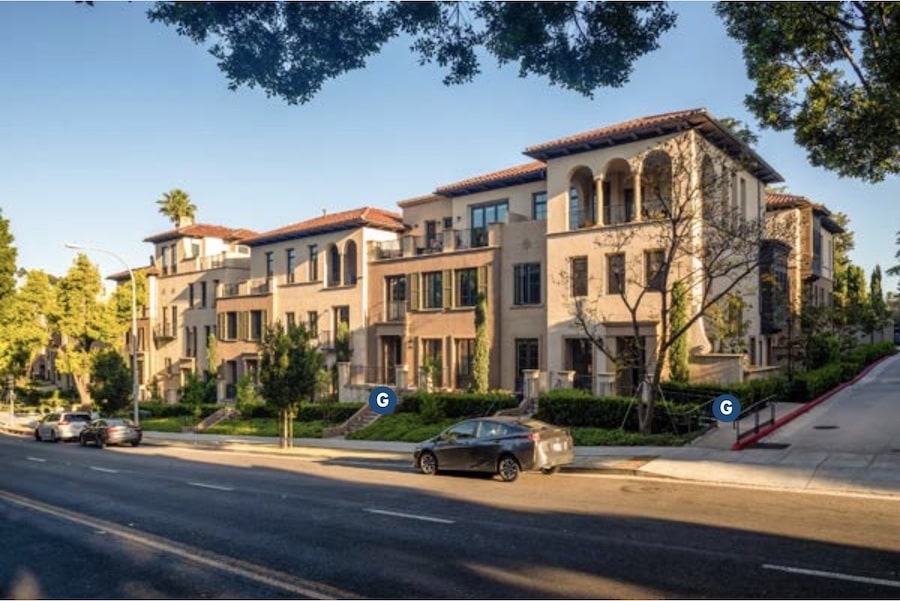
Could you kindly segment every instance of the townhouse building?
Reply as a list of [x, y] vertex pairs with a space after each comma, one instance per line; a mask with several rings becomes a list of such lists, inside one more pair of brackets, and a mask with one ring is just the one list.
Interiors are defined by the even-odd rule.
[[[526, 378], [536, 378], [538, 388], [575, 386], [599, 393], [634, 391], [642, 367], [611, 359], [634, 351], [632, 317], [639, 323], [643, 364], [653, 364], [662, 307], [657, 282], [662, 269], [675, 273], [699, 273], [690, 283], [688, 311], [695, 311], [707, 291], [728, 289], [743, 298], [744, 346], [751, 365], [769, 365], [779, 323], [762, 315], [767, 299], [763, 275], [786, 272], [787, 247], [773, 240], [763, 243], [763, 267], [752, 269], [736, 288], [727, 277], [702, 277], [701, 251], [714, 233], [706, 206], [721, 206], [737, 224], [766, 218], [766, 185], [781, 181], [780, 174], [702, 108], [642, 118], [526, 147], [527, 163], [437, 187], [433, 193], [399, 202], [400, 214], [369, 207], [329, 214], [257, 235], [242, 230], [181, 228], [145, 239], [155, 245], [155, 281], [145, 329], [153, 338], [142, 369], [164, 383], [167, 400], [174, 400], [186, 373], [210, 368], [202, 339], [215, 333], [221, 398], [234, 398], [236, 382], [258, 370], [257, 344], [268, 324], [304, 321], [326, 353], [328, 363], [349, 362], [351, 382], [466, 389], [473, 374], [476, 304], [483, 297], [490, 354], [489, 387], [522, 391]], [[744, 357], [715, 353], [705, 321], [701, 319], [688, 332], [694, 374], [698, 379], [741, 380]], [[667, 257], [662, 246], [667, 222], [665, 209], [677, 195], [691, 208], [687, 246], [697, 250]], [[576, 322], [573, 310], [580, 300], [590, 301], [600, 317], [592, 340]], [[622, 297], [643, 292], [646, 297], [632, 316]], [[698, 184], [712, 179], [727, 182], [713, 193]]]

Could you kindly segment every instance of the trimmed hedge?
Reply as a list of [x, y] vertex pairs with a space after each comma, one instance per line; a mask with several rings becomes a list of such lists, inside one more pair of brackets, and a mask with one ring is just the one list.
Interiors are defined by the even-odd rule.
[[[150, 411], [153, 417], [170, 417], [195, 416], [195, 410], [198, 406], [187, 404], [178, 403], [172, 404], [157, 402], [141, 402], [138, 409]], [[201, 418], [207, 417], [216, 411], [222, 408], [222, 405], [214, 404], [203, 404], [199, 405]]]
[[[583, 427], [609, 429], [617, 429], [622, 427], [623, 423], [626, 430], [637, 431], [639, 426], [638, 409], [630, 397], [595, 397], [584, 391], [573, 389], [563, 389], [548, 392], [541, 396], [538, 403], [537, 419], [561, 426], [570, 427]], [[671, 430], [673, 420], [679, 427], [696, 429], [700, 414], [694, 410], [700, 403], [683, 403], [657, 402], [654, 414], [653, 431], [664, 431]], [[695, 423], [689, 424], [684, 420], [690, 420]]]
[[[362, 407], [364, 403], [301, 403], [296, 420], [303, 422], [321, 421], [331, 424], [342, 423], [348, 419]], [[278, 410], [267, 405], [256, 405], [242, 412], [243, 417], [251, 419], [272, 418], [278, 418]]]
[[518, 402], [515, 396], [505, 392], [485, 393], [424, 393], [416, 392], [404, 397], [397, 410], [398, 413], [420, 413], [431, 411], [437, 413], [437, 418], [460, 418], [479, 417], [505, 409], [511, 409], [518, 406]]

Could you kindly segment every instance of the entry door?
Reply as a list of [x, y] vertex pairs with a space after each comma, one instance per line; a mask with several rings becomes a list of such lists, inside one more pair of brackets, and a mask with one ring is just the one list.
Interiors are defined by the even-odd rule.
[[527, 369], [539, 369], [538, 339], [516, 339], [516, 356], [515, 391], [524, 391], [523, 378], [523, 371]]
[[382, 363], [383, 369], [382, 378], [382, 382], [389, 384], [396, 384], [396, 366], [402, 364], [403, 360], [402, 353], [402, 338], [398, 336], [382, 336]]
[[575, 388], [586, 390], [592, 390], [593, 365], [592, 356], [592, 346], [589, 340], [585, 338], [567, 339], [568, 350], [567, 355], [568, 363], [567, 368], [575, 373], [575, 379], [574, 384]]
[[640, 337], [641, 349], [635, 349], [635, 341], [633, 337], [617, 337], [616, 342], [619, 360], [619, 365], [616, 376], [618, 391], [619, 395], [630, 396], [634, 394], [643, 378], [644, 367], [646, 363], [646, 337]]

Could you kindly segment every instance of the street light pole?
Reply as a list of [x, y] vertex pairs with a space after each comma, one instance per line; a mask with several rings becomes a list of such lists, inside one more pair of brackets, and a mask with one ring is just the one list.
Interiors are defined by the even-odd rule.
[[133, 414], [135, 424], [139, 424], [139, 381], [137, 369], [137, 322], [136, 299], [136, 282], [134, 274], [131, 268], [123, 258], [114, 252], [99, 248], [70, 243], [66, 243], [64, 247], [77, 250], [93, 251], [109, 255], [113, 257], [122, 263], [128, 271], [131, 283], [132, 300], [131, 307], [132, 320], [131, 327], [131, 357], [133, 381], [132, 383], [133, 405]]

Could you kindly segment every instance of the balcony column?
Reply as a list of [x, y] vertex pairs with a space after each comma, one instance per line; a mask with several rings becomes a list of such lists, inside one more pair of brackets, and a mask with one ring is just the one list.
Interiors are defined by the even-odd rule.
[[642, 164], [635, 171], [633, 178], [634, 192], [634, 216], [633, 221], [640, 221], [642, 213], [642, 191], [641, 187], [642, 171]]
[[595, 210], [596, 218], [596, 224], [600, 226], [606, 226], [604, 216], [604, 199], [603, 194], [604, 174], [595, 175], [594, 179], [596, 202]]
[[395, 388], [398, 394], [408, 388], [408, 378], [409, 366], [405, 364], [398, 365], [395, 365]]
[[338, 376], [338, 398], [339, 402], [347, 402], [351, 401], [349, 386], [350, 384], [350, 362], [337, 362], [336, 364]]

